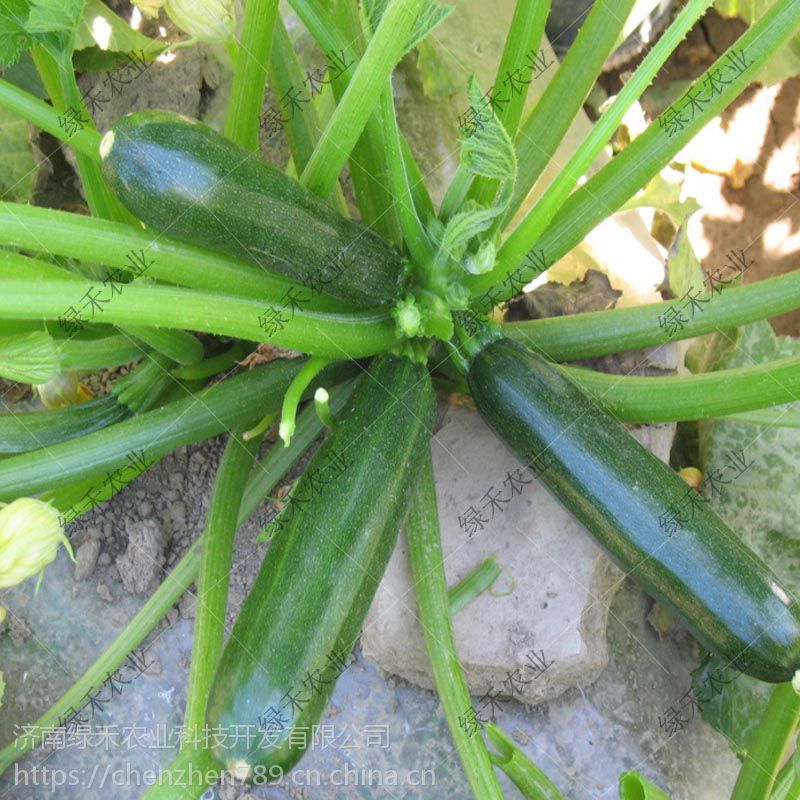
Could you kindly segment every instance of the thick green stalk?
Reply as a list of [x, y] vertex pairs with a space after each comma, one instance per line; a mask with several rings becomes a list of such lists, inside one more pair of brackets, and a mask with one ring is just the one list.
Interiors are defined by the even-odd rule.
[[39, 745], [50, 730], [69, 714], [70, 709], [78, 709], [85, 700], [87, 695], [99, 689], [113, 672], [120, 667], [128, 655], [141, 644], [148, 634], [180, 597], [192, 582], [199, 567], [201, 552], [200, 543], [196, 542], [166, 577], [125, 628], [102, 654], [83, 674], [74, 685], [34, 723], [41, 730], [38, 735], [31, 732], [19, 737], [0, 750], [0, 774], [35, 745]]
[[380, 98], [380, 94], [402, 53], [407, 39], [425, 0], [391, 0], [374, 35], [371, 40], [317, 146], [301, 176], [300, 182], [321, 196], [327, 196], [331, 191]]
[[543, 771], [526, 756], [510, 737], [495, 724], [490, 722], [485, 725], [487, 736], [500, 753], [489, 753], [492, 764], [502, 769], [527, 800], [564, 800], [564, 797]]
[[637, 772], [632, 771], [621, 774], [619, 782], [619, 792], [620, 800], [670, 800], [669, 796], [657, 786], [645, 778]]
[[794, 754], [784, 763], [777, 776], [770, 796], [770, 800], [796, 800], [800, 795], [800, 753], [797, 749], [797, 742]]
[[208, 692], [223, 648], [230, 570], [239, 512], [246, 481], [261, 442], [261, 437], [255, 437], [247, 442], [243, 441], [240, 430], [231, 434], [217, 473], [201, 539], [202, 555], [198, 580], [195, 617], [184, 726], [191, 740], [197, 741], [202, 738]]
[[68, 339], [58, 339], [57, 341], [61, 356], [61, 366], [63, 370], [72, 370], [80, 372], [90, 372], [100, 369], [113, 367], [126, 364], [141, 357], [142, 353], [141, 345], [121, 334], [95, 338], [82, 338], [78, 336], [73, 336]]
[[[64, 115], [76, 114], [80, 121], [75, 123], [88, 129], [95, 129], [94, 122], [84, 102], [73, 71], [71, 53], [61, 53], [57, 58], [41, 44], [31, 49], [31, 55], [43, 83], [54, 106], [60, 109]], [[94, 216], [120, 222], [134, 223], [135, 219], [116, 199], [101, 175], [98, 159], [76, 150], [76, 165], [88, 206]]]
[[[363, 132], [357, 141], [349, 158], [349, 168], [354, 192], [362, 221], [372, 227], [386, 240], [398, 246], [402, 243], [402, 229], [395, 208], [389, 182], [389, 175], [387, 131], [384, 129], [379, 106], [369, 117]], [[366, 30], [366, 14], [361, 14], [357, 3], [345, 2], [336, 2], [333, 16], [344, 39], [356, 51], [358, 60], [363, 57], [367, 44], [367, 40], [374, 32]], [[341, 82], [333, 82], [335, 102], [340, 103], [353, 74], [348, 71]]]
[[[539, 47], [551, 5], [551, 0], [517, 0], [513, 16], [493, 88], [502, 92], [509, 100], [498, 107], [496, 114], [513, 142], [527, 98], [530, 82], [515, 82], [524, 64], [525, 56]], [[500, 184], [498, 180], [479, 175], [473, 182], [468, 196], [483, 205], [490, 205], [495, 196]], [[510, 97], [504, 87], [509, 84]]]
[[381, 108], [387, 148], [386, 157], [389, 174], [389, 181], [399, 222], [407, 249], [418, 269], [423, 273], [431, 266], [435, 255], [434, 249], [418, 216], [412, 193], [402, 149], [400, 133], [395, 111], [391, 80], [381, 96]]
[[[675, 123], [673, 106], [666, 111], [627, 147], [570, 196], [530, 252], [540, 255], [548, 264], [556, 261], [581, 242], [588, 232], [618, 209], [650, 180], [712, 119], [721, 113], [743, 91], [766, 60], [792, 37], [800, 24], [800, 4], [792, 0], [776, 0], [761, 18], [744, 33], [693, 85], [684, 97], [701, 97], [704, 103], [689, 121], [689, 110], [683, 112], [685, 123]], [[494, 288], [493, 303], [501, 302], [515, 293], [514, 287], [499, 288], [508, 275], [496, 269], [481, 276], [470, 276], [465, 281], [476, 298]], [[516, 281], [533, 279], [540, 269], [520, 267], [522, 273]], [[729, 77], [731, 68], [734, 72], [728, 83], [720, 83], [720, 77]], [[743, 60], [746, 65], [742, 70], [738, 66]]]
[[500, 275], [523, 260], [526, 254], [546, 229], [580, 178], [591, 165], [621, 123], [623, 116], [649, 85], [674, 50], [696, 22], [714, 0], [690, 0], [666, 31], [661, 36], [609, 107], [605, 110], [584, 141], [535, 204], [502, 245], [497, 257], [496, 271]]
[[510, 205], [505, 215], [505, 221], [510, 220], [549, 163], [593, 86], [607, 57], [612, 51], [617, 38], [633, 6], [633, 0], [601, 0], [594, 4], [575, 41], [560, 65], [555, 65], [556, 71], [542, 96], [522, 124], [516, 138], [518, 173]]
[[156, 327], [147, 327], [132, 325], [127, 325], [125, 331], [155, 350], [181, 365], [189, 365], [198, 362], [203, 356], [203, 344], [199, 339], [186, 331], [169, 329], [160, 329]]
[[468, 713], [472, 703], [455, 648], [440, 538], [434, 478], [431, 459], [428, 453], [413, 498], [406, 529], [415, 593], [429, 658], [447, 722], [473, 793], [482, 800], [502, 800], [503, 795], [489, 760], [489, 754], [481, 736], [476, 733], [470, 734], [459, 722], [459, 718]]
[[[304, 309], [296, 310], [292, 320], [288, 311], [280, 312], [280, 305], [267, 302], [171, 287], [131, 285], [99, 309], [97, 315], [104, 322], [118, 326], [135, 325], [186, 329], [245, 339], [255, 342], [268, 341], [283, 347], [333, 358], [357, 358], [384, 352], [397, 342], [394, 323], [386, 310], [363, 311], [346, 314], [335, 314]], [[60, 281], [6, 281], [0, 301], [0, 318], [57, 320], [67, 314], [73, 295], [66, 297]], [[73, 302], [78, 302], [93, 285], [87, 282], [79, 287], [77, 283]], [[274, 323], [277, 313], [283, 322]]]
[[229, 349], [191, 365], [180, 367], [173, 371], [174, 378], [181, 380], [192, 380], [211, 377], [233, 368], [248, 355], [249, 349], [245, 342], [235, 342]]
[[800, 428], [800, 413], [795, 413], [779, 409], [765, 409], [730, 415], [727, 419], [732, 422], [736, 422], [773, 427], [777, 427]]
[[746, 746], [746, 753], [730, 800], [768, 800], [774, 782], [788, 745], [796, 734], [800, 718], [800, 696], [791, 682], [775, 685], [758, 726], [749, 734]]
[[107, 472], [126, 466], [129, 454], [137, 453], [137, 460], [148, 462], [182, 446], [207, 438], [256, 419], [267, 410], [277, 411], [284, 392], [303, 362], [295, 359], [272, 362], [264, 368], [241, 374], [194, 395], [77, 439], [60, 443], [44, 450], [11, 457], [0, 462], [0, 498], [5, 501], [34, 494], [63, 485], [105, 476]]
[[502, 571], [496, 562], [494, 556], [489, 556], [457, 583], [448, 589], [449, 610], [451, 617], [467, 606], [478, 596], [492, 585]]
[[[189, 364], [200, 359], [203, 353], [202, 343], [190, 334], [179, 330], [159, 329], [152, 327], [127, 326], [123, 333], [128, 338], [135, 338], [179, 363]], [[0, 278], [9, 279], [71, 281], [79, 287], [85, 279], [80, 275], [69, 271], [64, 267], [11, 252], [0, 253]], [[119, 282], [114, 280], [112, 293], [118, 289], [122, 291], [123, 285]], [[65, 287], [63, 292], [68, 293], [73, 289]]]
[[239, 44], [225, 126], [225, 136], [250, 151], [258, 152], [260, 119], [263, 104], [267, 73], [271, 51], [273, 31], [278, 13], [278, 0], [249, 0], [246, 4], [241, 40]]
[[[137, 227], [46, 208], [0, 201], [0, 244], [102, 264], [129, 273], [138, 273], [170, 283], [216, 292], [277, 302], [289, 289], [300, 290], [302, 284], [274, 274], [247, 262], [174, 241], [161, 234]], [[305, 307], [331, 310], [347, 308], [347, 304], [318, 294]]]
[[72, 129], [66, 128], [59, 122], [61, 114], [50, 105], [5, 80], [0, 77], [0, 106], [21, 117], [72, 147], [75, 151], [99, 162], [99, 149], [100, 135], [96, 130], [85, 127]]
[[654, 377], [624, 376], [593, 371], [585, 368], [560, 367], [565, 374], [618, 420], [633, 423], [651, 423], [711, 418], [793, 402], [800, 396], [800, 356], [782, 358], [746, 367], [692, 375]]
[[726, 289], [701, 306], [702, 310], [684, 326], [670, 334], [659, 322], [672, 306], [680, 307], [679, 301], [669, 301], [628, 308], [503, 324], [503, 334], [553, 361], [575, 360], [663, 345], [671, 341], [722, 331], [800, 308], [800, 269], [785, 274], [743, 286]]

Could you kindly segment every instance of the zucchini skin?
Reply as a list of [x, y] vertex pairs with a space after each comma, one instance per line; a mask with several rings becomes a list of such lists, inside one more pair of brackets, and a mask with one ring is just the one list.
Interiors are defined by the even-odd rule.
[[[308, 738], [324, 711], [334, 687], [337, 670], [327, 666], [329, 653], [349, 657], [393, 549], [432, 433], [435, 399], [427, 368], [405, 359], [382, 355], [359, 382], [350, 401], [331, 434], [317, 452], [294, 490], [294, 497], [308, 497], [276, 535], [231, 632], [212, 683], [205, 722], [215, 730], [233, 732], [212, 747], [212, 755], [237, 777], [263, 782], [265, 778], [276, 779], [298, 761], [306, 749], [297, 732], [304, 730]], [[348, 467], [309, 495], [310, 476], [342, 454]], [[262, 741], [262, 731], [269, 733], [267, 741]]]
[[247, 259], [266, 269], [306, 283], [307, 288], [343, 299], [362, 309], [393, 302], [402, 294], [404, 266], [401, 254], [366, 226], [336, 213], [327, 202], [278, 169], [199, 122], [168, 111], [148, 110], [119, 118], [101, 144], [102, 173], [120, 202], [145, 224], [177, 240]]
[[668, 536], [658, 521], [673, 504], [686, 503], [688, 485], [676, 473], [642, 446], [616, 421], [596, 405], [553, 365], [507, 339], [498, 339], [477, 352], [469, 365], [467, 381], [481, 416], [526, 463], [545, 464], [540, 472], [541, 480], [629, 575], [661, 602], [678, 613], [696, 637], [710, 652], [729, 660], [757, 679], [775, 683], [790, 680], [800, 665], [800, 622], [797, 604], [779, 579], [705, 503], [694, 503], [694, 516]]

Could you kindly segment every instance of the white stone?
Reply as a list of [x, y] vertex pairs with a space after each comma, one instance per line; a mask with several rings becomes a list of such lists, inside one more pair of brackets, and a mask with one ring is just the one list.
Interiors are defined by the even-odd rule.
[[[469, 536], [458, 521], [471, 505], [481, 510], [490, 487], [510, 495], [503, 482], [507, 475], [523, 465], [472, 410], [462, 407], [448, 406], [442, 426], [432, 444], [447, 585], [451, 586], [492, 553], [504, 571], [491, 591], [486, 591], [455, 616], [454, 629], [458, 652], [472, 695], [511, 694], [524, 702], [535, 703], [551, 700], [573, 686], [586, 686], [596, 679], [607, 663], [606, 624], [608, 609], [622, 574], [599, 549], [590, 536], [536, 479], [523, 487], [484, 528]], [[361, 640], [364, 654], [384, 670], [430, 689], [434, 686], [412, 589], [405, 537], [402, 533], [366, 621]], [[670, 424], [634, 430], [634, 434], [661, 459], [667, 460], [674, 430]], [[547, 668], [537, 670], [529, 665], [529, 653], [535, 662], [542, 654]], [[513, 690], [508, 678], [513, 673]]]

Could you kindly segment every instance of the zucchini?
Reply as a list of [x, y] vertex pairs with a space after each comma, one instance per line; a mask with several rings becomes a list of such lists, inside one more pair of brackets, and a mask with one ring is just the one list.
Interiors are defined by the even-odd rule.
[[800, 666], [800, 616], [797, 604], [780, 580], [672, 469], [649, 452], [556, 367], [504, 337], [491, 342], [485, 337], [471, 349], [466, 379], [479, 412], [496, 433], [528, 464], [536, 465], [542, 481], [632, 578], [681, 617], [703, 646], [759, 680], [777, 682], [789, 681]]
[[304, 283], [308, 291], [332, 295], [363, 309], [395, 301], [402, 292], [404, 265], [400, 254], [367, 226], [336, 213], [327, 202], [278, 169], [199, 122], [167, 111], [150, 110], [121, 117], [104, 137], [100, 146], [103, 175], [122, 204], [145, 224], [180, 241], [240, 257]]
[[387, 563], [405, 515], [414, 481], [418, 476], [432, 430], [435, 401], [426, 367], [388, 355], [375, 360], [367, 375], [362, 377], [343, 415], [298, 482], [288, 504], [273, 524], [280, 527], [238, 616], [219, 663], [209, 695], [206, 723], [209, 730], [223, 732], [212, 744], [213, 756], [239, 779], [261, 782], [278, 779], [301, 758], [350, 654]]

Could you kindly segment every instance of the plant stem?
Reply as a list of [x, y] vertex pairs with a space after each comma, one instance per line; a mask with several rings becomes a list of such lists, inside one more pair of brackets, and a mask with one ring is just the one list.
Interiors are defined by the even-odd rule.
[[59, 122], [61, 115], [50, 105], [5, 80], [0, 77], [0, 107], [5, 108], [62, 141], [87, 157], [99, 161], [99, 148], [100, 136], [96, 130], [84, 127], [70, 132]]
[[[139, 255], [148, 262], [146, 275], [166, 282], [211, 291], [277, 302], [291, 288], [302, 288], [302, 284], [271, 273], [245, 261], [173, 241], [160, 234], [137, 227], [46, 208], [0, 201], [0, 244], [102, 264], [129, 272], [138, 269], [130, 257]], [[308, 303], [306, 307], [332, 310], [349, 308], [343, 302], [321, 295]]]
[[207, 438], [256, 419], [267, 410], [277, 411], [284, 391], [303, 363], [298, 360], [274, 361], [265, 368], [241, 374], [194, 395], [77, 439], [59, 443], [42, 451], [14, 456], [0, 462], [0, 499], [9, 500], [85, 480], [100, 478], [108, 471], [126, 466], [128, 453], [141, 452], [141, 460], [146, 462], [159, 457], [181, 446]]
[[492, 585], [502, 571], [496, 562], [494, 556], [489, 556], [456, 584], [448, 589], [449, 613], [453, 616], [468, 605], [479, 595]]
[[320, 421], [326, 429], [332, 430], [334, 426], [335, 422], [329, 406], [329, 394], [327, 390], [321, 387], [316, 390], [314, 397], [314, 403], [315, 411]]
[[[517, 0], [494, 85], [501, 88], [511, 78], [524, 62], [525, 55], [540, 44], [551, 5], [551, 0]], [[528, 93], [529, 83], [523, 83], [516, 91], [512, 90], [507, 103], [501, 104], [496, 113], [499, 119], [512, 141], [515, 137]], [[479, 175], [473, 182], [468, 196], [486, 207], [492, 203], [500, 184], [498, 180]]]
[[630, 771], [620, 775], [619, 786], [619, 790], [620, 800], [670, 800], [669, 796], [654, 784], [635, 771]]
[[[245, 339], [255, 342], [265, 341], [302, 352], [337, 358], [360, 358], [390, 349], [397, 341], [394, 322], [384, 309], [338, 314], [302, 309], [294, 312], [294, 319], [286, 319], [280, 330], [268, 331], [259, 320], [272, 307], [268, 302], [170, 287], [127, 285], [123, 292], [102, 306], [103, 320], [114, 325], [163, 326], [169, 328], [182, 328]], [[72, 302], [65, 295], [62, 281], [6, 281], [0, 303], [0, 318], [57, 320], [66, 314]], [[74, 303], [93, 287], [89, 282], [75, 282]]]
[[398, 218], [405, 244], [418, 271], [425, 275], [433, 263], [435, 252], [418, 217], [407, 173], [402, 150], [399, 128], [396, 116], [390, 80], [381, 97], [381, 107], [387, 147], [386, 155], [390, 185]]
[[472, 704], [455, 648], [440, 538], [434, 478], [431, 459], [428, 453], [414, 494], [406, 528], [406, 532], [416, 597], [428, 654], [437, 688], [451, 733], [473, 793], [482, 800], [502, 800], [503, 795], [491, 765], [488, 752], [480, 735], [471, 735], [459, 723], [459, 717], [467, 713]]
[[601, 0], [593, 5], [574, 42], [540, 98], [520, 127], [516, 140], [518, 173], [511, 201], [503, 222], [509, 221], [520, 206], [553, 156], [576, 115], [580, 110], [596, 80], [608, 55], [612, 52], [617, 38], [633, 6], [632, 0]]
[[800, 414], [786, 411], [779, 409], [763, 409], [742, 413], [734, 414], [727, 417], [727, 420], [734, 422], [758, 425], [793, 428], [800, 428]]
[[91, 372], [99, 369], [110, 368], [126, 364], [141, 357], [142, 353], [142, 347], [127, 336], [119, 334], [96, 338], [83, 338], [76, 336], [66, 339], [57, 340], [61, 356], [61, 366], [64, 371], [71, 370], [82, 372]]
[[661, 36], [631, 77], [624, 85], [614, 101], [603, 113], [581, 145], [532, 208], [504, 242], [497, 256], [496, 269], [501, 276], [513, 265], [519, 264], [545, 230], [580, 178], [591, 165], [620, 124], [624, 115], [652, 81], [672, 52], [707, 8], [712, 4], [714, 0], [690, 0], [665, 32]]
[[563, 795], [538, 766], [532, 762], [502, 730], [496, 724], [489, 722], [484, 725], [488, 737], [494, 746], [500, 750], [499, 754], [489, 753], [492, 764], [502, 769], [524, 796], [528, 800], [564, 800]]
[[201, 341], [191, 334], [181, 330], [165, 329], [132, 325], [126, 325], [125, 330], [133, 336], [177, 363], [184, 365], [191, 365], [202, 359], [203, 353], [203, 346]]
[[281, 412], [281, 419], [279, 427], [279, 435], [287, 448], [296, 428], [297, 408], [303, 395], [311, 382], [332, 361], [314, 356], [308, 360], [293, 379], [284, 396]]
[[181, 596], [191, 583], [199, 567], [201, 551], [197, 541], [177, 564], [124, 629], [95, 662], [89, 667], [72, 687], [35, 722], [35, 726], [41, 730], [35, 734], [28, 731], [0, 750], [0, 774], [35, 746], [40, 744], [50, 729], [59, 724], [59, 720], [65, 718], [71, 709], [78, 709], [85, 700], [87, 695], [101, 687], [109, 674], [113, 673], [123, 662], [130, 652], [140, 645], [147, 635]]
[[791, 682], [775, 685], [758, 726], [749, 734], [746, 746], [746, 753], [730, 800], [768, 800], [777, 773], [788, 745], [796, 733], [800, 718], [800, 696]]
[[248, 355], [248, 348], [244, 342], [235, 342], [228, 350], [191, 365], [177, 368], [172, 372], [175, 378], [181, 380], [190, 380], [208, 378], [233, 368]]
[[246, 4], [242, 34], [236, 61], [224, 132], [228, 138], [247, 149], [257, 153], [259, 149], [258, 135], [268, 67], [270, 60], [273, 32], [278, 14], [278, 0], [249, 0]]
[[208, 692], [223, 648], [230, 571], [239, 511], [246, 481], [261, 442], [261, 436], [244, 443], [240, 431], [231, 434], [217, 473], [201, 539], [202, 554], [197, 589], [197, 598], [184, 727], [194, 741], [200, 740], [204, 722]]
[[700, 315], [671, 336], [659, 325], [659, 317], [667, 313], [672, 301], [627, 308], [504, 324], [501, 329], [504, 335], [527, 346], [551, 361], [577, 360], [667, 344], [671, 341], [722, 331], [800, 308], [800, 269], [785, 274], [746, 285], [727, 289], [709, 301]]
[[380, 94], [402, 53], [407, 39], [425, 0], [390, 0], [379, 25], [352, 77], [344, 94], [301, 176], [300, 182], [319, 195], [326, 196], [331, 192], [342, 169], [380, 98]]
[[[709, 122], [718, 115], [749, 85], [750, 79], [774, 52], [788, 41], [795, 32], [800, 22], [800, 4], [791, 0], [776, 0], [756, 23], [747, 29], [737, 40], [689, 89], [697, 96], [710, 81], [714, 85], [720, 75], [727, 75], [731, 66], [743, 57], [749, 60], [746, 67], [721, 88], [684, 127], [668, 135], [665, 112], [627, 147], [570, 196], [560, 209], [535, 246], [539, 253], [546, 254], [547, 262], [554, 263], [584, 239], [587, 233], [625, 203], [651, 179]], [[465, 282], [476, 297], [483, 294], [505, 279], [506, 275], [494, 270], [481, 276], [470, 276]], [[515, 291], [511, 288], [496, 292], [495, 303], [506, 299]], [[525, 273], [523, 277], [527, 281], [536, 275]], [[560, 69], [548, 91], [561, 73]]]
[[[31, 56], [52, 103], [63, 111], [71, 111], [76, 113], [82, 121], [77, 124], [91, 129], [95, 128], [91, 115], [85, 105], [73, 71], [71, 53], [61, 53], [56, 57], [42, 45], [36, 45], [31, 50]], [[100, 166], [97, 157], [84, 155], [81, 151], [76, 151], [76, 165], [87, 202], [93, 216], [128, 223], [135, 223], [135, 218], [125, 209], [111, 192], [100, 172]]]
[[800, 392], [800, 356], [777, 359], [751, 366], [692, 375], [654, 377], [631, 376], [603, 373], [583, 368], [560, 366], [563, 372], [618, 420], [633, 423], [654, 423], [711, 418], [793, 402]]

